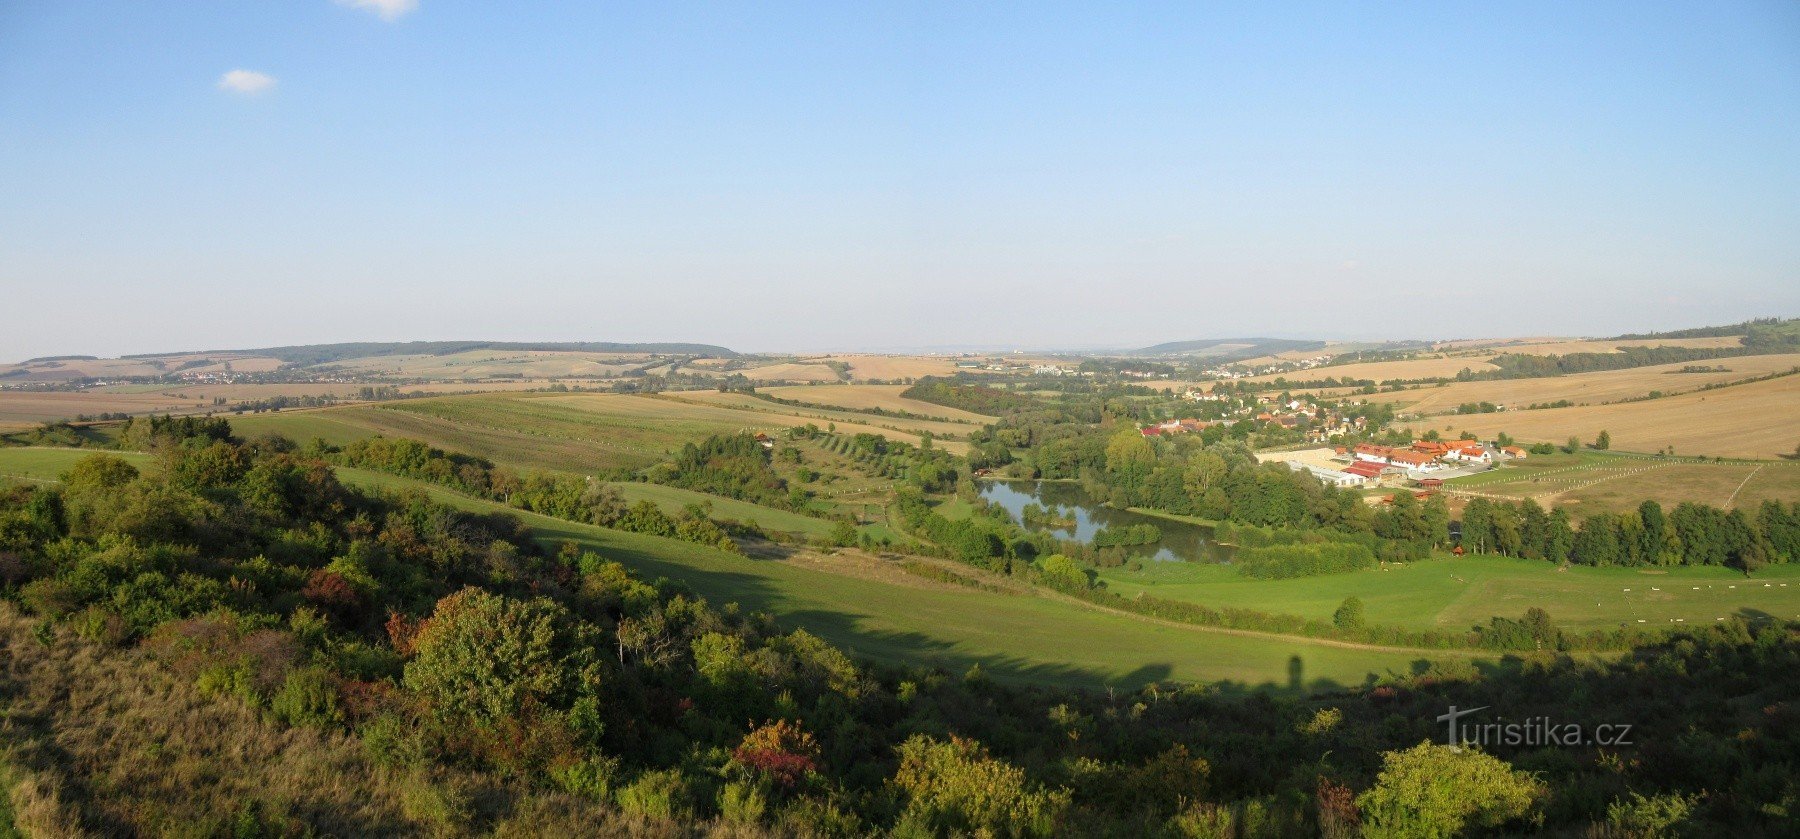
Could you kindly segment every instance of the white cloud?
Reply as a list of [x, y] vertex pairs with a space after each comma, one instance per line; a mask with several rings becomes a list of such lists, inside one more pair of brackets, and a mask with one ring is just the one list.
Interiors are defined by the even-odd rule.
[[338, 4], [347, 7], [372, 12], [384, 20], [391, 22], [417, 9], [419, 0], [335, 0]]
[[272, 89], [276, 84], [276, 78], [260, 72], [242, 69], [233, 69], [220, 76], [216, 86], [221, 90], [248, 96], [255, 96]]

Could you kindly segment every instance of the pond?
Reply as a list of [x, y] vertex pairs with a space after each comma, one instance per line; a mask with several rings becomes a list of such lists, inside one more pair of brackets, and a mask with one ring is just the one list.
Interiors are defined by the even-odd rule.
[[1230, 549], [1212, 541], [1210, 527], [1124, 510], [1096, 503], [1078, 484], [1061, 482], [985, 480], [979, 484], [981, 496], [1007, 510], [1017, 522], [1022, 520], [1022, 510], [1030, 503], [1055, 510], [1061, 518], [1073, 519], [1074, 527], [1035, 527], [1031, 529], [1052, 533], [1060, 538], [1091, 542], [1095, 533], [1104, 529], [1136, 524], [1152, 524], [1161, 531], [1161, 539], [1155, 543], [1127, 548], [1129, 554], [1167, 561], [1219, 562], [1229, 559]]

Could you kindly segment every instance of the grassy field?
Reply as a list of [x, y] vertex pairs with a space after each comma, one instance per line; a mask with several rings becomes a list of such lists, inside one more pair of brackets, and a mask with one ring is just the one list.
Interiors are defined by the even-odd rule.
[[1223, 565], [1168, 562], [1147, 564], [1142, 572], [1121, 568], [1104, 570], [1100, 575], [1114, 591], [1129, 596], [1142, 592], [1214, 606], [1233, 606], [1328, 620], [1346, 596], [1355, 596], [1364, 601], [1369, 622], [1423, 629], [1465, 629], [1498, 616], [1516, 617], [1532, 606], [1544, 608], [1561, 627], [1583, 629], [1644, 625], [1699, 624], [1734, 615], [1772, 615], [1785, 619], [1800, 618], [1800, 566], [1776, 566], [1752, 579], [1724, 568], [1633, 569], [1572, 567], [1562, 572], [1545, 562], [1489, 556], [1445, 557], [1360, 572], [1285, 580], [1252, 580]]
[[107, 454], [122, 457], [142, 469], [155, 462], [154, 457], [146, 453], [78, 449], [29, 447], [0, 447], [0, 483], [8, 481], [20, 482], [53, 483], [77, 461], [92, 454]]
[[[1581, 405], [1595, 405], [1646, 396], [1653, 391], [1673, 394], [1697, 390], [1703, 386], [1732, 382], [1800, 367], [1800, 353], [1728, 358], [1705, 362], [1689, 362], [1552, 377], [1454, 383], [1397, 392], [1369, 395], [1368, 399], [1396, 404], [1397, 410], [1421, 414], [1442, 414], [1454, 411], [1461, 404], [1486, 401], [1516, 410], [1535, 404], [1545, 404], [1566, 400]], [[1686, 366], [1725, 367], [1728, 372], [1686, 373], [1677, 372]]]
[[[1424, 661], [1412, 651], [1345, 648], [1297, 638], [1243, 636], [1151, 621], [1031, 594], [1001, 594], [930, 582], [899, 573], [887, 562], [852, 553], [826, 556], [804, 553], [782, 560], [739, 556], [681, 542], [587, 526], [521, 513], [548, 546], [571, 540], [614, 559], [647, 576], [680, 580], [715, 603], [736, 602], [748, 610], [769, 611], [789, 627], [802, 627], [860, 655], [882, 661], [933, 664], [958, 673], [975, 664], [1001, 679], [1075, 685], [1136, 685], [1163, 679], [1228, 683], [1238, 686], [1321, 689], [1358, 683], [1387, 672], [1409, 672]], [[346, 482], [367, 487], [420, 489], [449, 504], [482, 512], [505, 508], [416, 482], [361, 470], [339, 470]], [[1298, 656], [1298, 675], [1290, 666]]]
[[[1614, 449], [1652, 453], [1672, 446], [1676, 454], [1771, 459], [1794, 453], [1800, 437], [1800, 375], [1633, 403], [1442, 417], [1446, 427], [1471, 431], [1489, 440], [1502, 431], [1522, 440], [1560, 443], [1573, 435], [1590, 442], [1602, 429], [1610, 432]], [[1726, 359], [1719, 361], [1729, 367], [1743, 359]]]
[[909, 387], [905, 385], [819, 385], [764, 388], [760, 392], [779, 398], [796, 400], [812, 404], [835, 406], [856, 410], [882, 409], [889, 411], [904, 411], [922, 416], [940, 418], [954, 422], [984, 425], [993, 421], [994, 417], [904, 397], [899, 394]]

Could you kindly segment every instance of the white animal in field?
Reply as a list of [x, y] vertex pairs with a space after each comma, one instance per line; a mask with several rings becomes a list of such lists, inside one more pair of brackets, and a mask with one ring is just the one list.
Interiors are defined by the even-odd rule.
[[1660, 591], [1660, 589], [1656, 587], [1652, 587], [1651, 590], [1654, 591]]

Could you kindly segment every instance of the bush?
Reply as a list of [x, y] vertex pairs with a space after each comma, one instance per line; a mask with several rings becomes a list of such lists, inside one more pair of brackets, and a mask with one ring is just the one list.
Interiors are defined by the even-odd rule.
[[343, 714], [339, 706], [337, 689], [333, 678], [329, 672], [320, 667], [305, 667], [290, 672], [279, 690], [270, 701], [270, 712], [279, 721], [292, 726], [332, 726], [342, 722]]
[[1477, 751], [1426, 742], [1407, 750], [1383, 753], [1383, 767], [1376, 786], [1357, 797], [1356, 802], [1364, 817], [1363, 830], [1366, 837], [1389, 837], [1411, 839], [1441, 839], [1462, 834], [1464, 826], [1491, 829], [1526, 816], [1533, 809], [1542, 790], [1531, 776], [1514, 770], [1505, 762]]
[[1016, 836], [1052, 836], [1071, 798], [1068, 790], [1047, 791], [1028, 784], [1023, 770], [994, 758], [977, 742], [956, 737], [947, 742], [916, 734], [899, 747], [900, 766], [892, 781], [908, 801], [900, 828], [930, 834], [971, 832]]
[[617, 804], [628, 813], [666, 820], [677, 820], [691, 818], [693, 810], [689, 780], [679, 768], [647, 771], [617, 793]]

